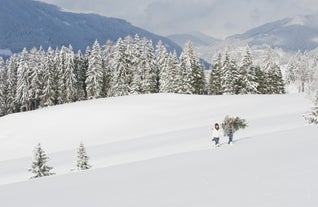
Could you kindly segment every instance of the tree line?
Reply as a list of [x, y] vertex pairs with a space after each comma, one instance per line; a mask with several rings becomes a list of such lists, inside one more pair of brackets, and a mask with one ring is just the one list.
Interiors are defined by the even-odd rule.
[[41, 48], [34, 48], [29, 51], [25, 49], [19, 54], [12, 55], [6, 62], [0, 57], [0, 116], [12, 113], [32, 110], [43, 107], [91, 99], [119, 96], [134, 94], [163, 93], [198, 94], [209, 94], [213, 95], [230, 94], [261, 94], [284, 93], [284, 83], [280, 67], [271, 59], [271, 54], [265, 59], [262, 67], [254, 64], [249, 48], [240, 64], [227, 53], [222, 57], [221, 53], [212, 64], [210, 75], [206, 77], [206, 73], [190, 41], [186, 44], [179, 58], [176, 52], [168, 52], [167, 47], [160, 40], [154, 48], [152, 41], [135, 35], [134, 37], [128, 36], [123, 39], [119, 38], [116, 43], [108, 41], [102, 47], [97, 40], [90, 49], [88, 46], [84, 54], [80, 51], [74, 53], [72, 46], [67, 47], [63, 46], [54, 50], [50, 47], [45, 51]]

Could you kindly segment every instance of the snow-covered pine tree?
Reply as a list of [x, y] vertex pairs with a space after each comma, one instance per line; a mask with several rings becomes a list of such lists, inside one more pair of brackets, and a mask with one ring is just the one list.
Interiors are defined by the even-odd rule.
[[309, 81], [307, 85], [307, 90], [309, 95], [312, 95], [316, 93], [318, 88], [318, 56], [314, 56], [312, 57], [311, 57], [309, 73]]
[[156, 89], [155, 89], [157, 84], [156, 81], [155, 72], [154, 57], [152, 44], [151, 42], [151, 46], [149, 49], [149, 41], [145, 38], [141, 39], [143, 40], [137, 39], [140, 37], [136, 35], [133, 48], [133, 57], [132, 64], [134, 69], [133, 70], [133, 80], [131, 86], [131, 93], [133, 94], [137, 94], [154, 93]]
[[102, 91], [103, 97], [107, 97], [110, 96], [111, 85], [112, 77], [112, 72], [111, 67], [112, 67], [113, 51], [113, 45], [112, 41], [108, 40], [105, 45], [104, 48], [102, 55], [103, 63], [103, 84]]
[[273, 72], [274, 72], [275, 88], [275, 93], [278, 94], [285, 94], [285, 83], [283, 77], [282, 72], [280, 68], [277, 64], [274, 64]]
[[308, 82], [309, 78], [309, 70], [308, 72], [309, 66], [309, 59], [308, 54], [306, 51], [303, 55], [299, 55], [297, 60], [296, 73], [296, 79], [298, 80], [299, 84], [299, 91], [301, 92], [305, 92], [306, 84]]
[[10, 104], [8, 111], [8, 113], [13, 113], [19, 111], [19, 105], [16, 101], [15, 96], [16, 98], [17, 88], [17, 79], [18, 61], [19, 61], [16, 55], [12, 55], [9, 59], [7, 64], [8, 82], [8, 96], [10, 100], [9, 102]]
[[57, 80], [55, 80], [55, 75], [56, 71], [55, 64], [54, 56], [54, 52], [51, 47], [49, 47], [45, 56], [44, 62], [43, 65], [43, 91], [41, 97], [41, 106], [43, 107], [48, 106], [52, 106], [56, 104], [57, 104], [55, 100], [55, 87], [57, 87]]
[[103, 79], [103, 63], [101, 53], [101, 49], [99, 44], [97, 40], [94, 43], [92, 51], [88, 59], [88, 67], [86, 83], [87, 89], [87, 95], [88, 99], [94, 99], [102, 97]]
[[192, 77], [190, 74], [192, 74], [191, 61], [188, 53], [189, 47], [191, 43], [186, 43], [184, 47], [183, 51], [180, 56], [179, 74], [180, 80], [179, 78], [180, 81], [178, 85], [178, 93], [185, 94], [193, 94], [194, 89], [192, 87], [193, 82]]
[[314, 104], [311, 111], [308, 115], [305, 116], [305, 118], [308, 122], [310, 124], [314, 124], [318, 125], [318, 93], [317, 91], [315, 99]]
[[127, 63], [129, 64], [130, 63], [132, 68], [133, 74], [132, 81], [130, 85], [130, 93], [133, 94], [139, 94], [143, 93], [142, 88], [142, 76], [143, 72], [142, 59], [142, 49], [140, 37], [139, 37], [137, 33], [134, 38], [133, 44], [132, 47], [132, 55], [131, 60]]
[[43, 76], [42, 78], [43, 72], [41, 62], [42, 59], [44, 55], [42, 49], [40, 50], [35, 49], [37, 48], [33, 48], [30, 50], [29, 57], [29, 93], [30, 109], [28, 110], [34, 110], [38, 108], [40, 104], [40, 97], [42, 96], [43, 90], [42, 92], [43, 86]]
[[266, 92], [268, 94], [280, 94], [285, 93], [284, 85], [284, 81], [283, 79], [281, 70], [279, 66], [274, 62], [273, 57], [272, 50], [273, 49], [269, 48], [266, 53], [265, 58], [263, 62], [263, 69], [266, 75], [266, 83], [267, 81], [266, 87], [267, 85]]
[[217, 59], [213, 61], [213, 63], [211, 66], [211, 70], [209, 78], [208, 94], [213, 95], [221, 95], [222, 93], [221, 77], [222, 61], [222, 57], [221, 53], [219, 53]]
[[199, 61], [198, 57], [195, 53], [194, 55], [193, 64], [192, 63], [193, 67], [192, 74], [194, 78], [193, 77], [194, 81], [193, 85], [194, 87], [194, 94], [198, 94], [202, 95], [206, 93], [206, 82], [205, 71], [204, 66], [201, 65]]
[[277, 64], [273, 62], [270, 67], [267, 73], [267, 84], [269, 84], [268, 89], [269, 87], [269, 89], [268, 93], [273, 94], [281, 94], [285, 93], [284, 85], [284, 81], [282, 75], [281, 69], [280, 68]]
[[91, 165], [89, 163], [89, 156], [88, 158], [87, 153], [85, 147], [83, 143], [80, 143], [80, 145], [77, 152], [77, 160], [76, 169], [79, 170], [86, 170], [91, 168]]
[[17, 85], [16, 102], [19, 103], [21, 112], [22, 111], [27, 111], [30, 109], [29, 104], [29, 88], [30, 84], [29, 75], [30, 68], [29, 70], [28, 51], [27, 52], [26, 48], [24, 48], [21, 55], [19, 63], [19, 65], [17, 73]]
[[54, 51], [53, 57], [54, 63], [54, 69], [51, 74], [53, 82], [52, 81], [53, 86], [54, 96], [54, 105], [61, 104], [63, 103], [62, 96], [63, 84], [64, 86], [63, 77], [63, 71], [61, 67], [60, 66], [61, 59], [60, 58], [60, 51], [57, 47]]
[[141, 42], [142, 46], [142, 60], [141, 64], [143, 69], [142, 78], [142, 92], [145, 93], [154, 93], [158, 92], [157, 85], [157, 78], [155, 69], [154, 58], [154, 49], [152, 45], [152, 41], [147, 39], [144, 37]]
[[9, 113], [10, 103], [9, 97], [8, 82], [7, 71], [4, 60], [0, 56], [0, 116], [3, 116]]
[[257, 93], [260, 94], [266, 94], [267, 92], [268, 86], [267, 88], [266, 74], [261, 68], [258, 64], [256, 67], [255, 65], [255, 81], [257, 84]]
[[203, 94], [207, 94], [207, 81], [205, 71], [205, 69], [203, 65], [199, 64], [199, 67], [197, 72], [196, 81], [196, 94], [203, 95]]
[[193, 49], [192, 43], [190, 41], [186, 43], [180, 56], [180, 76], [181, 84], [179, 87], [179, 93], [188, 94], [201, 94], [202, 91], [204, 91], [204, 87], [202, 84], [202, 68], [201, 68], [197, 57]]
[[59, 92], [59, 99], [60, 99], [59, 103], [70, 103], [74, 101], [75, 101], [76, 94], [76, 90], [75, 83], [76, 83], [74, 71], [74, 54], [73, 50], [71, 46], [68, 48], [64, 46], [62, 46], [59, 56], [57, 69], [59, 74], [58, 75], [60, 79], [59, 78], [59, 83], [58, 85], [60, 89]]
[[135, 35], [135, 39], [134, 39], [130, 36], [126, 36], [124, 40], [123, 41], [125, 48], [125, 56], [124, 54], [125, 59], [127, 75], [127, 83], [130, 89], [129, 94], [133, 93], [132, 92], [133, 83], [134, 75], [136, 67], [139, 63], [138, 61], [139, 61], [135, 56], [135, 45], [136, 43], [140, 45], [140, 40], [138, 35]]
[[222, 90], [223, 94], [238, 94], [239, 92], [238, 82], [239, 78], [238, 67], [235, 61], [232, 59], [231, 58], [228, 52], [226, 52], [224, 61], [223, 62], [221, 76]]
[[251, 53], [249, 47], [247, 47], [246, 52], [246, 53], [243, 58], [242, 63], [239, 69], [239, 74], [238, 89], [240, 94], [256, 94], [257, 92], [257, 84], [255, 81], [255, 68], [253, 65], [253, 61]]
[[185, 44], [184, 50], [180, 57], [180, 66], [181, 74], [183, 74], [184, 87], [183, 88], [183, 93], [190, 94], [202, 94], [204, 93], [205, 85], [205, 79], [203, 76], [202, 66], [200, 65], [198, 57], [195, 52], [191, 41], [190, 41]]
[[179, 63], [176, 51], [173, 51], [175, 52], [169, 54], [167, 62], [168, 77], [167, 84], [168, 91], [166, 92], [173, 93], [178, 93], [178, 87], [180, 82], [181, 82], [179, 74]]
[[167, 93], [169, 90], [169, 72], [167, 64], [168, 58], [168, 53], [166, 48], [161, 40], [157, 43], [156, 47], [155, 56], [155, 64], [156, 68], [157, 80], [158, 85], [156, 86], [159, 90], [160, 93]]
[[122, 39], [120, 38], [119, 38], [115, 46], [114, 51], [114, 55], [113, 64], [114, 76], [112, 81], [112, 85], [111, 92], [112, 96], [122, 96], [129, 95], [130, 91], [129, 80], [129, 70], [127, 66], [127, 60], [125, 50], [126, 52], [126, 48]]
[[67, 47], [66, 60], [66, 62], [65, 69], [63, 77], [65, 80], [64, 82], [66, 87], [65, 96], [65, 103], [71, 103], [75, 101], [76, 99], [76, 77], [74, 72], [75, 70], [74, 56], [74, 52], [72, 47], [70, 44], [68, 49]]
[[86, 89], [86, 85], [85, 81], [86, 79], [86, 75], [87, 69], [85, 63], [85, 59], [81, 51], [79, 50], [75, 56], [74, 62], [75, 68], [75, 78], [76, 84], [75, 82], [76, 94], [76, 99], [77, 101], [86, 100], [87, 94]]
[[265, 77], [266, 85], [265, 83], [264, 92], [265, 94], [269, 94], [273, 93], [273, 89], [272, 82], [270, 75], [270, 71], [272, 67], [272, 50], [270, 46], [265, 53], [264, 59], [262, 63], [261, 68], [263, 70]]
[[66, 97], [67, 97], [66, 90], [67, 92], [66, 85], [66, 78], [64, 78], [64, 74], [66, 73], [67, 61], [67, 56], [68, 48], [67, 48], [64, 46], [63, 45], [59, 52], [58, 57], [57, 67], [59, 79], [58, 78], [59, 96], [59, 104], [63, 104], [67, 102]]
[[54, 175], [54, 173], [50, 172], [53, 168], [48, 166], [47, 163], [49, 159], [46, 154], [44, 150], [42, 148], [40, 142], [35, 149], [34, 153], [35, 153], [31, 168], [28, 170], [34, 175], [30, 178], [37, 178], [47, 176]]
[[289, 61], [286, 72], [286, 82], [287, 84], [291, 84], [296, 82], [296, 62], [295, 57], [292, 57]]

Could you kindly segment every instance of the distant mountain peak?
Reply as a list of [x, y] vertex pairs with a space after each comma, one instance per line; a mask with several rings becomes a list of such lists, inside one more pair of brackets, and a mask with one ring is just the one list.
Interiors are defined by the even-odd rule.
[[299, 15], [295, 16], [289, 19], [291, 20], [286, 24], [285, 25], [285, 26], [300, 25], [302, 26], [306, 24], [306, 20], [305, 16], [302, 16]]
[[298, 15], [293, 17], [280, 20], [268, 23], [252, 29], [242, 34], [234, 35], [227, 38], [226, 37], [226, 41], [231, 42], [237, 42], [242, 41], [251, 46], [260, 46], [264, 45], [273, 47], [274, 48], [280, 48], [286, 51], [295, 52], [299, 51], [311, 50], [315, 49], [318, 45], [318, 15]]

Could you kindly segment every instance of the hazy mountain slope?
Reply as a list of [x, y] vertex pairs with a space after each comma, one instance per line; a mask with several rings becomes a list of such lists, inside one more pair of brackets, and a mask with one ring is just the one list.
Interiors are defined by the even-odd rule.
[[91, 46], [96, 39], [101, 43], [105, 43], [109, 39], [115, 41], [120, 37], [138, 34], [142, 37], [146, 37], [156, 43], [161, 39], [170, 51], [176, 49], [179, 53], [182, 49], [176, 44], [170, 40], [134, 26], [124, 20], [115, 18], [110, 18], [92, 14], [84, 14], [65, 12], [55, 6], [40, 2], [29, 0], [1, 0], [0, 15], [0, 52], [2, 48], [3, 54], [8, 54], [8, 49], [14, 52], [19, 52], [25, 47], [29, 48], [42, 46], [46, 48], [51, 45], [53, 48], [71, 44], [75, 50], [79, 49], [84, 50], [87, 46]]
[[226, 39], [229, 43], [233, 42], [242, 41], [247, 43], [251, 46], [261, 47], [264, 46], [269, 45], [274, 48], [281, 48], [286, 51], [296, 52], [299, 50], [303, 51], [307, 50], [307, 51], [315, 49], [318, 45], [318, 16], [310, 15], [305, 16], [297, 16], [273, 22], [257, 27], [246, 32], [242, 34], [232, 36]]
[[176, 34], [167, 36], [167, 37], [181, 46], [185, 46], [184, 45], [187, 41], [191, 41], [195, 47], [197, 47], [211, 45], [219, 43], [221, 40], [199, 33], [192, 33], [190, 34]]

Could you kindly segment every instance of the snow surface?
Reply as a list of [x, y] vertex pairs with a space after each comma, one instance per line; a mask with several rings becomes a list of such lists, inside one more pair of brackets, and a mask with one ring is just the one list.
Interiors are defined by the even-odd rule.
[[[142, 206], [244, 206], [293, 207], [318, 205], [318, 182], [317, 149], [317, 126], [307, 126], [302, 117], [309, 109], [310, 103], [302, 94], [276, 95], [213, 96], [198, 96], [167, 94], [154, 94], [102, 99], [57, 106], [34, 111], [10, 115], [0, 118], [0, 194], [1, 206], [11, 207], [30, 206], [34, 207], [41, 206], [51, 207], [64, 206]], [[222, 147], [214, 148], [211, 142], [211, 130], [213, 122], [221, 122], [227, 114], [248, 119], [249, 126], [246, 130], [238, 132], [234, 137], [236, 143], [232, 146], [226, 144], [227, 138], [221, 138]], [[39, 141], [52, 160], [48, 163], [58, 175], [39, 179], [27, 180], [31, 175], [27, 170], [31, 165], [33, 155], [32, 151]], [[76, 165], [76, 150], [81, 140], [85, 144], [93, 169], [80, 172], [71, 171]]]

